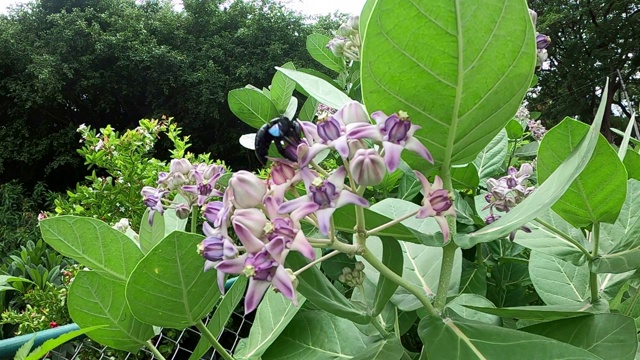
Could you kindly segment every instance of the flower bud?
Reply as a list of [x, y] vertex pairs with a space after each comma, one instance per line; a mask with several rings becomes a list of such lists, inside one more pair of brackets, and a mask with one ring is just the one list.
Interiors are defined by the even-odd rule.
[[271, 178], [272, 182], [276, 185], [280, 185], [285, 183], [293, 179], [296, 173], [294, 167], [282, 162], [278, 161], [274, 163], [271, 172]]
[[219, 214], [221, 210], [222, 210], [224, 205], [221, 201], [212, 201], [208, 203], [207, 203], [203, 211], [203, 215], [210, 223], [215, 224], [218, 220]]
[[263, 235], [268, 221], [264, 213], [260, 210], [256, 208], [251, 208], [247, 209], [239, 209], [235, 210], [231, 220], [235, 230], [237, 226], [241, 225], [250, 231], [256, 238], [260, 238]]
[[361, 149], [356, 151], [355, 155], [350, 165], [350, 170], [352, 178], [359, 184], [365, 186], [377, 185], [377, 184], [381, 183], [386, 173], [386, 166], [383, 158], [379, 155], [377, 151], [373, 149]]
[[339, 36], [340, 37], [335, 37], [329, 41], [329, 42], [326, 47], [331, 50], [331, 51], [334, 55], [338, 57], [341, 57], [345, 54], [343, 54], [345, 42], [346, 42], [346, 38]]
[[338, 29], [336, 33], [338, 35], [346, 37], [350, 35], [351, 33], [351, 28], [346, 24], [342, 24]]
[[182, 203], [178, 203], [180, 204], [177, 204], [175, 209], [176, 213], [176, 216], [180, 219], [187, 219], [191, 213], [191, 209], [189, 205]]
[[531, 164], [527, 163], [523, 163], [520, 167], [519, 171], [517, 172], [516, 176], [520, 177], [525, 176], [529, 177], [529, 176], [533, 175], [534, 171], [533, 167]]
[[170, 190], [174, 190], [179, 188], [186, 184], [187, 184], [188, 181], [184, 174], [178, 172], [171, 175], [167, 180], [167, 185]]
[[359, 30], [359, 16], [353, 16], [349, 18], [347, 22], [347, 26], [354, 30]]
[[181, 159], [175, 159], [171, 160], [170, 167], [170, 172], [173, 173], [179, 173], [187, 176], [193, 167], [189, 161], [190, 160], [188, 160], [184, 158]]
[[353, 123], [369, 123], [369, 117], [362, 104], [356, 101], [351, 101], [340, 108], [333, 116], [335, 118], [340, 121], [346, 125]]
[[534, 10], [530, 9], [529, 10], [529, 14], [532, 20], [535, 29], [536, 26], [537, 20], [537, 14]]
[[538, 34], [536, 37], [537, 49], [545, 49], [550, 45], [551, 41], [551, 39], [547, 36], [543, 34]]
[[231, 189], [236, 205], [240, 208], [252, 208], [261, 204], [267, 190], [264, 181], [258, 178], [257, 176], [250, 172], [242, 170], [235, 173], [229, 181], [229, 188]]

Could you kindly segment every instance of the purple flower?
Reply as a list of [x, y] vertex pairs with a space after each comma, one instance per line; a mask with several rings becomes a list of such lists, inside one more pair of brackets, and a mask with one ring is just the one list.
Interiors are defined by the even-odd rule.
[[270, 192], [281, 201], [284, 200], [284, 195], [289, 188], [296, 185], [301, 179], [298, 171], [297, 170], [298, 164], [292, 162], [286, 159], [277, 158], [279, 159], [272, 159], [272, 165], [270, 175], [267, 180], [267, 186]]
[[347, 172], [343, 165], [325, 180], [324, 180], [305, 168], [300, 171], [307, 190], [307, 194], [294, 200], [288, 201], [279, 206], [278, 212], [279, 214], [291, 213], [291, 217], [294, 221], [298, 221], [308, 215], [315, 212], [318, 219], [318, 225], [320, 232], [327, 236], [331, 222], [331, 218], [336, 209], [347, 204], [353, 204], [365, 207], [369, 206], [368, 202], [363, 198], [347, 190], [343, 190], [345, 177]]
[[163, 215], [164, 211], [161, 200], [162, 198], [168, 191], [155, 188], [149, 186], [145, 186], [141, 191], [141, 194], [144, 198], [143, 203], [148, 207], [150, 211], [148, 217], [149, 224], [152, 225], [153, 223], [153, 216], [156, 211]]
[[401, 153], [405, 148], [414, 152], [433, 164], [433, 158], [425, 146], [417, 139], [412, 135], [422, 127], [411, 123], [407, 113], [402, 111], [388, 116], [383, 111], [377, 111], [370, 116], [376, 121], [377, 125], [368, 124], [364, 125], [358, 124], [350, 125], [347, 137], [353, 139], [357, 139], [368, 138], [381, 143], [384, 149], [384, 153], [385, 163], [389, 172], [395, 171], [399, 164]]
[[315, 260], [315, 251], [308, 241], [302, 230], [299, 222], [294, 220], [289, 217], [278, 214], [278, 210], [282, 201], [273, 196], [266, 196], [264, 203], [265, 207], [269, 216], [270, 220], [265, 226], [264, 230], [269, 241], [273, 240], [279, 237], [283, 239], [286, 247], [291, 250], [297, 251], [306, 257], [311, 260]]
[[206, 221], [203, 225], [203, 233], [207, 236], [198, 246], [198, 253], [206, 259], [204, 269], [206, 271], [212, 268], [214, 268], [217, 263], [225, 259], [231, 259], [237, 257], [238, 250], [229, 238], [219, 229], [213, 229]]
[[545, 49], [551, 44], [551, 39], [547, 35], [541, 34], [537, 34], [536, 38], [537, 48], [538, 50]]
[[353, 178], [359, 185], [368, 186], [376, 185], [381, 183], [386, 173], [386, 166], [383, 159], [375, 149], [360, 149], [356, 151], [350, 165], [350, 173]]
[[214, 188], [218, 179], [223, 173], [222, 171], [216, 173], [212, 176], [208, 178], [204, 175], [207, 174], [199, 170], [193, 170], [192, 174], [196, 181], [196, 185], [186, 185], [182, 186], [182, 190], [186, 192], [192, 193], [197, 195], [197, 205], [202, 206], [211, 196], [223, 196], [222, 192]]
[[423, 188], [424, 196], [422, 203], [422, 207], [419, 211], [416, 217], [419, 218], [434, 217], [440, 228], [443, 234], [445, 243], [449, 242], [450, 234], [449, 227], [445, 215], [456, 217], [456, 212], [453, 204], [453, 200], [451, 194], [443, 188], [443, 183], [440, 177], [436, 176], [433, 184], [430, 184], [426, 177], [420, 172], [414, 171], [415, 175], [419, 178]]
[[256, 175], [250, 172], [242, 170], [235, 173], [233, 175], [229, 181], [228, 189], [231, 189], [232, 201], [237, 208], [252, 208], [262, 204], [263, 197], [265, 196], [267, 191], [265, 182], [257, 177]]

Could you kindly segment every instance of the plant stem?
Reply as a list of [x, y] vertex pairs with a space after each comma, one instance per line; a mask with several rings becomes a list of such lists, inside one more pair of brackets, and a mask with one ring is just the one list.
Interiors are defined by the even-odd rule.
[[373, 229], [366, 231], [366, 235], [368, 236], [370, 235], [374, 235], [379, 232], [397, 224], [403, 221], [416, 215], [418, 215], [417, 214], [419, 210], [418, 210], [411, 212], [393, 220], [389, 222], [379, 226]]
[[235, 360], [222, 346], [213, 335], [207, 328], [201, 320], [196, 323], [196, 327], [199, 329], [202, 334], [210, 343], [213, 347], [220, 355], [223, 359], [228, 360]]
[[424, 292], [419, 288], [398, 275], [386, 266], [376, 257], [370, 252], [370, 251], [366, 250], [360, 255], [383, 276], [402, 287], [415, 296], [423, 305], [431, 317], [438, 317], [439, 315]]
[[[455, 217], [447, 216], [446, 218], [450, 233], [450, 241], [443, 249], [443, 254], [437, 291], [434, 303], [435, 308], [441, 313], [445, 308], [448, 291], [451, 281], [456, 251], [458, 247], [454, 240], [457, 233], [456, 221]], [[442, 165], [441, 172], [444, 189], [452, 193], [454, 191], [452, 184], [451, 171], [450, 167]]]
[[166, 360], [163, 356], [158, 350], [151, 342], [150, 340], [145, 342], [145, 347], [151, 351], [156, 359], [161, 360]]
[[353, 256], [362, 252], [364, 252], [363, 249], [356, 245], [351, 244], [347, 244], [340, 241], [335, 241], [329, 246], [333, 249], [346, 254], [350, 256]]
[[[591, 303], [593, 304], [599, 300], [599, 291], [598, 276], [596, 272], [591, 271], [590, 274]], [[593, 230], [591, 234], [593, 249], [591, 255], [591, 259], [595, 259], [598, 255], [600, 228], [599, 222], [595, 222], [593, 225]]]
[[384, 338], [389, 338], [390, 334], [382, 325], [378, 319], [380, 315], [379, 315], [375, 317], [372, 317], [372, 324], [379, 332]]
[[296, 271], [292, 274], [296, 276], [312, 267], [319, 263], [328, 259], [341, 253], [340, 251], [336, 250], [333, 251], [318, 258], [303, 267]]
[[192, 207], [191, 218], [191, 233], [196, 233], [197, 219], [198, 219], [199, 211], [198, 207], [194, 206]]
[[587, 260], [590, 261], [592, 258], [592, 256], [586, 248], [576, 240], [572, 238], [567, 234], [554, 227], [554, 226], [536, 217], [535, 221], [560, 237], [569, 242], [581, 251], [585, 255]]
[[438, 286], [436, 295], [434, 305], [438, 311], [442, 312], [445, 306], [449, 287], [451, 282], [451, 277], [453, 269], [456, 251], [458, 248], [454, 241], [450, 241], [443, 249], [443, 254], [441, 266]]
[[509, 168], [511, 166], [511, 162], [515, 154], [515, 153], [519, 139], [515, 139], [514, 142], [511, 153], [510, 153], [507, 164], [507, 168]]

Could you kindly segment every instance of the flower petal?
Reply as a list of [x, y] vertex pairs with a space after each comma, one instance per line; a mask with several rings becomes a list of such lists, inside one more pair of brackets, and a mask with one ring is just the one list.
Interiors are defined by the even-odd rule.
[[384, 124], [387, 119], [390, 116], [386, 115], [383, 111], [377, 111], [371, 114], [371, 118], [378, 124]]
[[336, 203], [336, 208], [342, 207], [347, 204], [351, 204], [358, 205], [364, 207], [368, 207], [369, 205], [368, 201], [362, 197], [347, 190], [343, 190], [340, 194]]
[[366, 138], [371, 139], [375, 141], [382, 141], [382, 135], [379, 130], [378, 126], [370, 124], [362, 123], [352, 123], [347, 128], [347, 139], [361, 139]]
[[280, 205], [277, 211], [278, 214], [285, 214], [293, 212], [295, 210], [299, 209], [310, 202], [311, 201], [308, 196], [304, 196], [293, 200], [290, 200], [285, 202]]
[[251, 313], [256, 309], [268, 288], [270, 287], [270, 282], [265, 281], [255, 280], [252, 276], [249, 280], [247, 291], [245, 297], [245, 314]]
[[286, 297], [292, 300], [293, 304], [297, 306], [298, 304], [295, 290], [291, 279], [285, 268], [281, 265], [276, 268], [276, 270], [272, 282], [273, 286], [282, 294]]
[[428, 161], [433, 164], [434, 161], [432, 156], [428, 150], [419, 140], [414, 137], [409, 137], [405, 143], [405, 148], [416, 153]]
[[326, 208], [315, 211], [318, 219], [318, 227], [320, 231], [323, 235], [328, 235], [330, 227], [331, 222], [331, 218], [336, 209], [334, 208]]
[[383, 147], [385, 152], [384, 155], [385, 163], [390, 174], [395, 171], [399, 165], [401, 152], [403, 151], [403, 146], [401, 145], [385, 141], [384, 140]]
[[222, 272], [228, 274], [242, 274], [244, 269], [245, 259], [247, 258], [247, 254], [243, 254], [243, 255], [237, 258], [225, 260], [220, 261], [215, 267], [218, 272]]
[[[316, 143], [310, 147], [305, 151], [300, 151], [299, 149], [299, 154], [303, 154], [300, 158], [300, 162], [299, 162], [301, 167], [307, 166], [316, 156], [320, 152], [328, 147], [327, 145], [319, 143]], [[304, 146], [304, 144], [301, 144], [300, 147]]]
[[308, 241], [303, 231], [298, 231], [294, 239], [290, 245], [290, 249], [299, 252], [308, 259], [313, 260], [315, 259], [315, 250]]
[[263, 249], [265, 245], [264, 242], [257, 238], [245, 225], [238, 222], [235, 222], [233, 225], [235, 231], [239, 239], [245, 247], [246, 251], [249, 253], [256, 253]]
[[450, 233], [447, 221], [445, 217], [443, 216], [436, 216], [434, 217], [440, 228], [441, 230], [443, 235], [444, 241], [445, 244], [449, 242]]
[[297, 221], [301, 220], [302, 219], [308, 215], [318, 210], [320, 206], [314, 202], [310, 202], [312, 203], [307, 203], [292, 212], [290, 216], [292, 220]]

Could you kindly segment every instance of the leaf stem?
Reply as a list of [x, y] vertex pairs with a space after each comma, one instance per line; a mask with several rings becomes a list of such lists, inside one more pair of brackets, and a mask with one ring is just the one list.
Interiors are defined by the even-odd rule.
[[200, 319], [195, 325], [201, 333], [210, 343], [213, 347], [220, 355], [223, 359], [228, 360], [235, 360], [222, 346], [213, 335], [207, 328]]
[[427, 311], [430, 317], [438, 317], [439, 315], [424, 292], [419, 288], [398, 275], [386, 266], [375, 256], [367, 249], [360, 255], [383, 276], [402, 287], [415, 296], [420, 301]]
[[314, 260], [313, 261], [294, 272], [293, 275], [297, 276], [301, 273], [305, 271], [319, 263], [328, 259], [341, 253], [340, 251], [336, 250], [333, 251], [328, 253]]
[[[597, 258], [598, 254], [599, 247], [600, 225], [599, 221], [593, 224], [593, 230], [591, 234], [591, 238], [593, 245], [593, 249], [591, 255], [591, 259]], [[590, 271], [590, 279], [591, 301], [592, 304], [596, 303], [599, 299], [599, 291], [598, 276], [596, 272]]]
[[390, 333], [383, 327], [379, 320], [379, 316], [381, 316], [380, 315], [373, 317], [372, 318], [372, 324], [379, 332], [384, 338], [388, 338], [390, 337]]
[[375, 235], [380, 232], [401, 222], [416, 215], [419, 211], [419, 209], [412, 212], [406, 214], [389, 222], [379, 226], [373, 229], [369, 230], [366, 231], [366, 236]]
[[192, 207], [191, 218], [191, 233], [196, 233], [197, 221], [199, 214], [199, 208], [195, 206]]
[[552, 225], [538, 218], [537, 217], [534, 221], [538, 223], [565, 240], [569, 242], [581, 251], [585, 255], [587, 260], [589, 261], [592, 259], [592, 255], [589, 252], [584, 246], [574, 239], [567, 234], [556, 228]]
[[165, 358], [159, 351], [152, 343], [150, 340], [149, 340], [144, 343], [146, 348], [148, 349], [152, 352], [155, 358], [159, 360], [166, 360]]
[[[451, 281], [456, 251], [458, 247], [454, 240], [457, 233], [456, 221], [455, 217], [447, 216], [446, 218], [450, 233], [450, 241], [443, 249], [443, 254], [437, 291], [434, 303], [435, 308], [441, 313], [443, 312], [446, 302], [448, 291]], [[443, 166], [441, 169], [441, 176], [444, 189], [452, 193], [454, 190], [452, 185], [451, 168]]]

